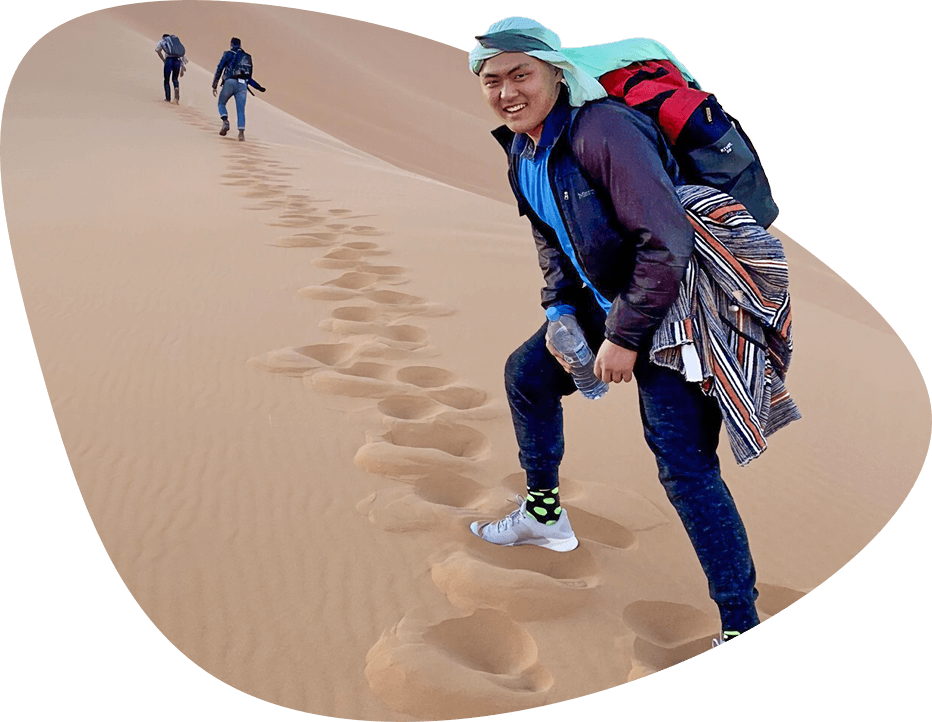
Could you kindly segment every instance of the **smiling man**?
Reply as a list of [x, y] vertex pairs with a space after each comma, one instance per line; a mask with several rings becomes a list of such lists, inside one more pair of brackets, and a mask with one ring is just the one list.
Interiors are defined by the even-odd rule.
[[559, 96], [563, 71], [559, 68], [522, 53], [503, 53], [486, 61], [479, 75], [489, 103], [506, 124], [511, 132], [527, 134], [535, 143], [539, 143], [544, 122], [555, 104]]
[[[607, 383], [637, 381], [644, 435], [657, 461], [661, 483], [682, 521], [708, 579], [711, 596], [719, 607], [725, 641], [758, 624], [754, 567], [743, 522], [721, 476], [716, 451], [723, 416], [716, 401], [681, 372], [650, 362], [651, 339], [676, 299], [694, 248], [694, 232], [676, 190], [682, 178], [669, 148], [651, 119], [607, 96], [603, 88], [562, 53], [558, 36], [532, 20], [511, 17], [493, 25], [470, 54], [470, 67], [479, 78], [487, 103], [505, 125], [492, 132], [508, 155], [509, 179], [521, 214], [529, 218], [543, 273], [542, 306], [575, 315], [596, 355], [595, 374]], [[559, 498], [559, 468], [564, 452], [562, 398], [577, 390], [564, 362], [546, 339], [546, 322], [506, 361], [505, 384], [528, 490], [517, 509], [498, 521], [471, 524], [472, 532], [487, 542], [506, 546], [535, 545], [565, 553], [579, 545]], [[607, 446], [618, 441], [607, 433]]]

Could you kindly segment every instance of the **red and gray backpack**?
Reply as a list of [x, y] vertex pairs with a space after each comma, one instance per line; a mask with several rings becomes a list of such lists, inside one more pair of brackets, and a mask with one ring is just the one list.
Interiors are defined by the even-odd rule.
[[688, 183], [714, 187], [727, 193], [742, 202], [761, 227], [767, 228], [778, 216], [778, 208], [772, 197], [770, 185], [754, 146], [738, 121], [724, 111], [714, 95], [703, 91], [694, 83], [687, 82], [675, 64], [668, 60], [650, 60], [635, 63], [602, 75], [598, 80], [610, 95], [619, 98], [631, 107], [651, 117], [665, 136]]

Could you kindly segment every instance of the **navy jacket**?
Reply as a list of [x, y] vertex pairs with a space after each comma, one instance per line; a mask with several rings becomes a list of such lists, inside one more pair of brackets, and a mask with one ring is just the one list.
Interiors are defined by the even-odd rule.
[[[668, 146], [655, 124], [648, 117], [611, 98], [604, 98], [569, 113], [555, 140], [548, 169], [551, 185], [579, 263], [597, 291], [613, 304], [606, 321], [605, 338], [623, 347], [638, 350], [647, 344], [675, 298], [693, 248], [693, 230], [674, 188], [681, 180], [679, 170]], [[554, 230], [540, 220], [523, 197], [517, 178], [517, 161], [525, 139], [502, 126], [492, 132], [509, 155], [509, 178], [520, 212], [530, 219], [545, 283], [541, 293], [543, 308], [564, 303], [572, 305], [585, 291], [578, 273], [562, 250]], [[557, 103], [567, 103], [565, 90]]]
[[[222, 76], [223, 82], [235, 76], [230, 75], [232, 64], [236, 55], [236, 51], [232, 50], [226, 50], [223, 54], [215, 72], [213, 83], [213, 87], [217, 87], [218, 83]], [[255, 81], [250, 78], [247, 79], [248, 85], [264, 91], [265, 89]]]

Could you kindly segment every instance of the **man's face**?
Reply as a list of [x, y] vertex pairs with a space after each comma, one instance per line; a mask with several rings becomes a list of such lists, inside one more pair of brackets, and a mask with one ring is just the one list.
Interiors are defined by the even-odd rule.
[[553, 107], [558, 96], [562, 71], [538, 59], [522, 53], [502, 53], [485, 61], [478, 75], [488, 104], [513, 132], [529, 134], [535, 141], [539, 139], [543, 124]]

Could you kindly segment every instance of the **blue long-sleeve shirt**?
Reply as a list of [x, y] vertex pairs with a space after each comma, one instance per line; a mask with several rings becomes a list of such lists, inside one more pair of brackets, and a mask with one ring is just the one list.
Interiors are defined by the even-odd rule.
[[[647, 117], [614, 99], [608, 98], [586, 103], [577, 111], [572, 107], [564, 125], [556, 129], [547, 165], [550, 195], [556, 202], [562, 223], [545, 223], [525, 196], [519, 174], [528, 139], [502, 126], [492, 132], [509, 156], [509, 178], [521, 214], [529, 216], [545, 285], [540, 292], [543, 307], [574, 303], [574, 297], [588, 285], [613, 302], [606, 319], [606, 338], [617, 345], [636, 350], [645, 344], [673, 302], [694, 247], [693, 228], [677, 197], [675, 187], [682, 179], [670, 150], [656, 125]], [[557, 229], [564, 226], [585, 277], [585, 281], [558, 238]], [[555, 107], [544, 125], [556, 124], [562, 111]], [[556, 103], [569, 105], [564, 90]]]
[[[548, 163], [557, 131], [567, 122], [569, 115], [569, 107], [563, 104], [557, 104], [545, 122], [539, 142], [536, 146], [530, 138], [525, 136], [525, 147], [521, 153], [518, 168], [518, 178], [521, 190], [529, 204], [541, 220], [552, 228], [556, 234], [562, 249], [577, 271], [584, 284], [589, 288], [598, 304], [608, 313], [611, 308], [611, 302], [596, 291], [593, 285], [584, 272], [571, 242], [551, 187], [548, 172]], [[560, 311], [567, 313], [575, 313], [571, 305], [559, 304]]]

